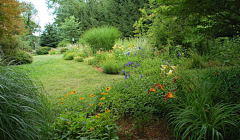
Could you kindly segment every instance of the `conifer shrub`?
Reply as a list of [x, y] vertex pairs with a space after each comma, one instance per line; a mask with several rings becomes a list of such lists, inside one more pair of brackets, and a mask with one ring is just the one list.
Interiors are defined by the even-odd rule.
[[111, 50], [114, 45], [116, 39], [120, 37], [121, 35], [120, 31], [116, 28], [115, 27], [103, 26], [105, 27], [101, 27], [93, 28], [87, 31], [82, 35], [81, 40], [82, 40], [88, 44], [89, 44], [92, 49], [94, 54], [101, 48], [104, 50]]
[[51, 49], [51, 47], [39, 47], [36, 51], [37, 54], [40, 55], [48, 54], [48, 53]]

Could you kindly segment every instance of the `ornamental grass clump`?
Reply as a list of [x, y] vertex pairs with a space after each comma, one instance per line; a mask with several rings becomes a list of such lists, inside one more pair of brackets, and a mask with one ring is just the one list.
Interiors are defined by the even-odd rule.
[[23, 72], [23, 70], [16, 67], [4, 66], [0, 63], [0, 112], [0, 139], [5, 140], [15, 140], [17, 139], [26, 140], [45, 139], [47, 129], [49, 109], [48, 108], [48, 102], [45, 96], [45, 92], [43, 91], [40, 83], [30, 80], [28, 76]]
[[82, 40], [88, 44], [89, 44], [92, 49], [94, 54], [101, 48], [104, 50], [111, 50], [112, 48], [113, 45], [114, 47], [115, 40], [121, 36], [121, 34], [119, 30], [117, 28], [108, 26], [103, 26], [105, 27], [101, 27], [93, 28], [85, 32], [82, 36]]

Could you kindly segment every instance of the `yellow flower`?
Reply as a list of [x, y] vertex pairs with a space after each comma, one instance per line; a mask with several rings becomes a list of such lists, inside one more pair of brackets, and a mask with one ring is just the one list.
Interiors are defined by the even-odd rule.
[[100, 118], [101, 114], [97, 114], [96, 117], [96, 118]]
[[102, 103], [99, 103], [99, 106], [102, 106]]
[[93, 104], [90, 104], [88, 105], [93, 106]]
[[69, 114], [69, 112], [65, 112], [68, 114]]
[[77, 92], [78, 91], [74, 90], [73, 93], [76, 94]]
[[69, 94], [66, 94], [64, 97], [66, 98]]
[[105, 95], [108, 95], [110, 93], [105, 93]]
[[90, 129], [91, 131], [95, 129], [93, 128], [92, 126]]
[[160, 69], [164, 71], [169, 67], [167, 65], [161, 65], [163, 69]]
[[62, 104], [64, 104], [63, 100], [61, 103]]
[[71, 92], [67, 93], [70, 95], [73, 93]]
[[92, 98], [96, 95], [93, 94], [91, 94], [90, 97]]
[[78, 98], [81, 100], [82, 100], [85, 98], [83, 97]]
[[105, 93], [101, 93], [101, 95], [105, 95]]
[[108, 91], [112, 88], [110, 87], [108, 87], [107, 86], [106, 91]]
[[101, 100], [105, 100], [107, 98], [103, 97], [101, 98], [99, 99]]
[[175, 66], [171, 66], [172, 69], [175, 70], [178, 68]]
[[68, 124], [71, 122], [66, 122]]
[[169, 76], [173, 75], [172, 74], [172, 70], [171, 70], [166, 74]]
[[61, 98], [58, 100], [63, 100], [63, 98]]
[[104, 113], [109, 113], [111, 111], [108, 109], [104, 111], [106, 112]]

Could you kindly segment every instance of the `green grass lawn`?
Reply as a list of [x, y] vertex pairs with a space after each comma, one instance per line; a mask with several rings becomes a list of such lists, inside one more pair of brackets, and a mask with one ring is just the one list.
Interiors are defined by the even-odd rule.
[[63, 55], [39, 55], [34, 57], [34, 62], [29, 65], [23, 65], [19, 67], [24, 69], [28, 71], [28, 75], [32, 77], [33, 80], [39, 80], [43, 84], [44, 88], [47, 92], [51, 103], [53, 107], [57, 107], [59, 103], [59, 98], [63, 97], [66, 94], [74, 90], [76, 90], [79, 97], [84, 94], [84, 95], [89, 94], [98, 87], [103, 86], [110, 86], [111, 84], [123, 79], [124, 79], [124, 75], [111, 75], [102, 73], [95, 69], [90, 65], [88, 65], [82, 62], [70, 61], [63, 60]]

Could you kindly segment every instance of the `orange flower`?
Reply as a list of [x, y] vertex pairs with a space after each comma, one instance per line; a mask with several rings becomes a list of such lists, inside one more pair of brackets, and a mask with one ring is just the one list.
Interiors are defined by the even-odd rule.
[[108, 87], [107, 86], [106, 91], [108, 91], [112, 88], [110, 87]]
[[76, 94], [77, 92], [78, 91], [74, 90], [73, 93]]
[[151, 91], [155, 91], [153, 92], [157, 91], [153, 88], [152, 88], [148, 91], [148, 95]]
[[63, 100], [63, 98], [61, 98], [58, 100]]
[[90, 104], [88, 105], [93, 106], [93, 104]]
[[93, 94], [91, 94], [90, 97], [92, 98], [96, 95]]
[[101, 93], [101, 95], [105, 95], [105, 93]]
[[78, 99], [83, 100], [84, 100], [84, 97], [81, 97]]
[[102, 106], [102, 103], [99, 103], [99, 106]]
[[91, 126], [90, 131], [94, 130], [93, 126], [92, 128]]
[[73, 93], [71, 92], [67, 93], [70, 95]]
[[105, 93], [105, 95], [108, 95], [110, 93]]
[[101, 98], [99, 99], [101, 100], [105, 100], [107, 98], [103, 97]]
[[[163, 90], [164, 90], [162, 85], [159, 83], [159, 85], [157, 84], [152, 85], [155, 86], [162, 88], [160, 89]], [[165, 84], [164, 86], [166, 86]]]
[[96, 117], [96, 118], [100, 118], [101, 114], [97, 114]]
[[64, 104], [63, 100], [61, 103], [62, 104]]
[[67, 122], [65, 123], [70, 124], [70, 122]]
[[66, 94], [64, 97], [66, 98], [69, 94]]
[[173, 97], [172, 92], [168, 92], [170, 93], [166, 93], [168, 94], [164, 96], [164, 100], [168, 99], [167, 100], [169, 99], [167, 98], [174, 98], [174, 95]]
[[104, 113], [109, 113], [111, 111], [108, 109], [104, 111], [106, 112]]

